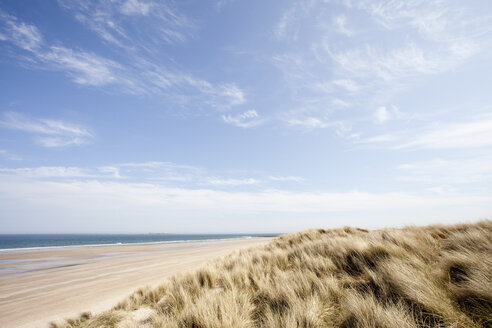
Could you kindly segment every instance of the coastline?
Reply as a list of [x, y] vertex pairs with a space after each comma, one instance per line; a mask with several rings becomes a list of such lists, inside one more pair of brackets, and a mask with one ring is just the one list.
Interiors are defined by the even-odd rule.
[[47, 246], [31, 247], [27, 247], [9, 248], [1, 249], [0, 247], [0, 252], [30, 251], [38, 251], [56, 249], [70, 249], [75, 248], [98, 247], [104, 247], [106, 246], [111, 247], [139, 245], [169, 244], [180, 243], [202, 242], [215, 241], [239, 240], [255, 238], [271, 238], [270, 236], [266, 237], [250, 236], [245, 236], [243, 237], [220, 238], [210, 239], [198, 239], [176, 240], [165, 241], [145, 242], [126, 243], [118, 242], [120, 243], [97, 244], [66, 245]]
[[[77, 241], [67, 239], [63, 240], [51, 240], [52, 245], [21, 246], [4, 248], [4, 245], [0, 245], [0, 252], [22, 250], [20, 251], [31, 250], [35, 251], [38, 250], [62, 248], [94, 247], [136, 245], [146, 245], [172, 243], [180, 243], [206, 241], [236, 240], [240, 239], [274, 237], [281, 235], [277, 233], [275, 234], [144, 234], [146, 235], [138, 234], [29, 234], [25, 235], [7, 234], [0, 234], [0, 240], [1, 242], [3, 237], [22, 236], [60, 236], [68, 238], [86, 236], [100, 236], [113, 238], [114, 236], [123, 238], [122, 241], [114, 242], [106, 242], [90, 243], [89, 240], [85, 240], [86, 243], [77, 243]], [[140, 241], [123, 241], [128, 236], [134, 237], [151, 236], [164, 236], [178, 239]], [[31, 243], [36, 243], [36, 241], [31, 241]], [[193, 236], [198, 238], [189, 238]], [[59, 243], [63, 243], [58, 245], [55, 243]]]
[[49, 322], [77, 315], [82, 311], [91, 311], [95, 313], [111, 308], [135, 290], [146, 285], [154, 287], [158, 285], [169, 276], [198, 268], [209, 260], [229, 253], [238, 249], [267, 243], [272, 238], [266, 237], [255, 237], [251, 238], [160, 242], [155, 243], [84, 246], [29, 249], [16, 249], [0, 252], [0, 327], [46, 327]]

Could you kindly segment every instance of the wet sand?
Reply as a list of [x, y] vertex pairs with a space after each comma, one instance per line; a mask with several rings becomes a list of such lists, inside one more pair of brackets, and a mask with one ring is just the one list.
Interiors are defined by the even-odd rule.
[[198, 268], [208, 260], [227, 254], [234, 250], [267, 243], [271, 238], [254, 238], [250, 239], [219, 241], [203, 241], [180, 243], [141, 245], [127, 245], [69, 248], [56, 248], [41, 250], [0, 251], [0, 328], [16, 327], [20, 328], [45, 327], [52, 321], [75, 316], [84, 311], [98, 312], [111, 308], [139, 287], [159, 285], [165, 278], [175, 274]]

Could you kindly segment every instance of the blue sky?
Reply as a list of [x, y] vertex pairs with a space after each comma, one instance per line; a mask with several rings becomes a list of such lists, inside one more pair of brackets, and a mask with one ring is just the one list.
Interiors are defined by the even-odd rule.
[[0, 10], [0, 232], [288, 232], [307, 228], [352, 225], [374, 228], [410, 224], [465, 222], [492, 217], [492, 4], [487, 1], [321, 1], [192, 0], [182, 1], [119, 0], [107, 1], [2, 1]]

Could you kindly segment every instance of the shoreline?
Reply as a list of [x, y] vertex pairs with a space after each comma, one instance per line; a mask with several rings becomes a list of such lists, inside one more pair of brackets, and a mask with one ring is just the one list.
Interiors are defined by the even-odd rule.
[[189, 242], [171, 242], [146, 244], [106, 245], [95, 247], [66, 247], [36, 250], [15, 249], [14, 251], [0, 253], [0, 328], [16, 327], [20, 328], [47, 327], [49, 322], [76, 316], [82, 311], [100, 312], [112, 307], [139, 288], [146, 286], [157, 287], [168, 277], [197, 269], [208, 261], [239, 249], [266, 244], [272, 237], [211, 240], [196, 240]]
[[31, 247], [7, 248], [1, 249], [0, 247], [0, 252], [31, 251], [43, 250], [58, 249], [64, 248], [65, 249], [77, 248], [94, 247], [103, 247], [107, 246], [112, 247], [124, 246], [141, 245], [167, 244], [180, 243], [202, 242], [215, 241], [240, 240], [246, 239], [269, 238], [273, 238], [277, 236], [275, 234], [271, 236], [251, 236], [237, 237], [225, 238], [203, 239], [172, 240], [168, 241], [141, 242], [129, 243], [119, 243], [97, 244], [66, 245], [45, 246]]

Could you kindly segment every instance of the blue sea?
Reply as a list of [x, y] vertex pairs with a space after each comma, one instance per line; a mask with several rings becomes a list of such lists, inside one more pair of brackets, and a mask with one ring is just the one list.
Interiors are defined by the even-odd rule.
[[67, 247], [107, 245], [132, 244], [161, 243], [169, 243], [190, 241], [237, 239], [260, 237], [270, 237], [279, 235], [277, 234], [0, 234], [0, 249], [40, 248], [43, 247]]

